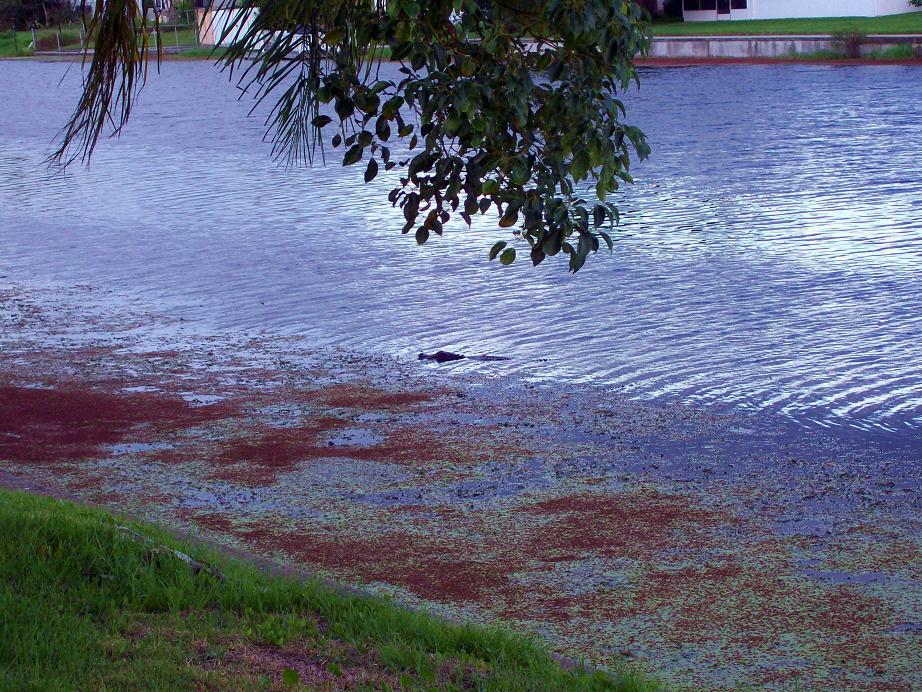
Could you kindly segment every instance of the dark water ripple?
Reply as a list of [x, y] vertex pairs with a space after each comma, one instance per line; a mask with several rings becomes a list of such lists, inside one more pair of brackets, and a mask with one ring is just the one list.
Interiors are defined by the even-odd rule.
[[17, 95], [3, 104], [0, 123], [0, 275], [22, 281], [96, 284], [147, 297], [214, 328], [266, 330], [307, 335], [318, 343], [409, 354], [439, 348], [514, 356], [503, 372], [616, 386], [639, 396], [779, 413], [805, 424], [915, 434], [922, 422], [922, 72], [904, 67], [749, 66], [650, 70], [628, 101], [631, 117], [650, 134], [655, 156], [636, 169], [637, 185], [619, 195], [624, 218], [614, 256], [597, 258], [574, 278], [559, 263], [503, 269], [484, 260], [485, 250], [505, 233], [483, 221], [472, 230], [450, 223], [447, 237], [420, 248], [398, 232], [403, 220], [385, 201], [392, 177], [361, 186], [361, 171], [336, 166], [292, 171], [271, 164], [259, 120], [245, 117], [248, 107], [208, 64], [168, 64], [153, 82], [121, 140], [105, 142], [89, 171], [75, 168], [65, 177], [50, 174], [40, 163], [73, 101], [78, 75], [63, 64], [0, 62], [0, 93]]

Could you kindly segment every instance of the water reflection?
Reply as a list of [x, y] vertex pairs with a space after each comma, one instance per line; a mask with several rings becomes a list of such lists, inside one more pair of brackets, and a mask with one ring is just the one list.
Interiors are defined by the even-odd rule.
[[40, 163], [73, 101], [78, 77], [59, 64], [11, 62], [0, 65], [0, 89], [19, 96], [4, 106], [0, 128], [0, 273], [24, 281], [89, 282], [166, 303], [182, 315], [218, 329], [258, 329], [307, 334], [318, 343], [408, 354], [439, 348], [514, 356], [510, 363], [456, 365], [613, 385], [640, 396], [778, 412], [807, 424], [911, 431], [922, 423], [922, 227], [917, 190], [922, 146], [922, 83], [913, 67], [752, 66], [646, 70], [641, 90], [627, 98], [631, 118], [649, 133], [654, 157], [635, 171], [638, 184], [620, 194], [623, 220], [614, 256], [594, 258], [577, 277], [568, 277], [562, 262], [504, 269], [484, 261], [488, 245], [506, 234], [485, 221], [468, 231], [459, 220], [423, 249], [398, 232], [403, 218], [385, 202], [392, 176], [361, 186], [362, 171], [337, 166], [291, 171], [272, 164], [259, 120], [245, 117], [248, 107], [208, 64], [168, 64], [146, 91], [133, 121], [119, 140], [105, 142], [90, 169], [50, 178]]

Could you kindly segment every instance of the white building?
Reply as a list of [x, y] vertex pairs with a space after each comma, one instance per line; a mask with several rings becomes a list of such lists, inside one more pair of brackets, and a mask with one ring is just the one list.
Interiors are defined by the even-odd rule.
[[907, 0], [683, 0], [683, 13], [685, 21], [709, 21], [729, 19], [766, 19], [823, 17], [878, 16], [902, 13], [920, 9], [910, 6]]

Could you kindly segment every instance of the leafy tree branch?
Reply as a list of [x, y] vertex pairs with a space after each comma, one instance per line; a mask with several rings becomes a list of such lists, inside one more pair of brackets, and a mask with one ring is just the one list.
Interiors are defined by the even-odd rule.
[[[630, 178], [631, 155], [644, 157], [650, 152], [642, 131], [624, 122], [625, 106], [618, 96], [638, 79], [633, 58], [648, 48], [646, 11], [630, 0], [244, 0], [223, 33], [222, 42], [231, 44], [221, 60], [239, 86], [260, 102], [271, 104], [267, 125], [275, 154], [297, 164], [327, 157], [325, 142], [341, 153], [343, 165], [364, 165], [366, 183], [385, 170], [398, 169], [400, 177], [388, 200], [403, 211], [405, 227], [422, 245], [456, 215], [470, 225], [474, 215], [494, 213], [510, 235], [494, 245], [488, 256], [510, 265], [520, 245], [536, 265], [549, 256], [565, 254], [574, 273], [603, 242], [611, 250], [613, 241], [606, 229], [618, 222], [618, 210], [606, 197]], [[106, 127], [118, 132], [130, 114], [150, 58], [145, 41], [152, 30], [132, 0], [107, 0], [95, 20], [99, 31], [82, 98], [64, 131], [57, 159], [64, 163], [89, 156]], [[380, 65], [385, 56], [400, 63], [399, 78], [382, 79]], [[398, 139], [406, 143], [411, 153], [402, 159], [391, 150]]]

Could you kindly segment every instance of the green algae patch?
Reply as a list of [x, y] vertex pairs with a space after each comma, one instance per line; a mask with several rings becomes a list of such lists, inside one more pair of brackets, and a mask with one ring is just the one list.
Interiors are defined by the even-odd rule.
[[270, 574], [242, 561], [229, 559], [201, 546], [187, 545], [153, 526], [123, 521], [106, 512], [27, 493], [0, 490], [0, 669], [0, 687], [7, 689], [41, 688], [246, 689], [301, 687], [332, 689], [519, 689], [640, 690], [653, 688], [636, 677], [565, 667], [536, 642], [499, 629], [447, 623], [420, 612], [405, 610], [383, 599], [348, 593], [321, 582]]

